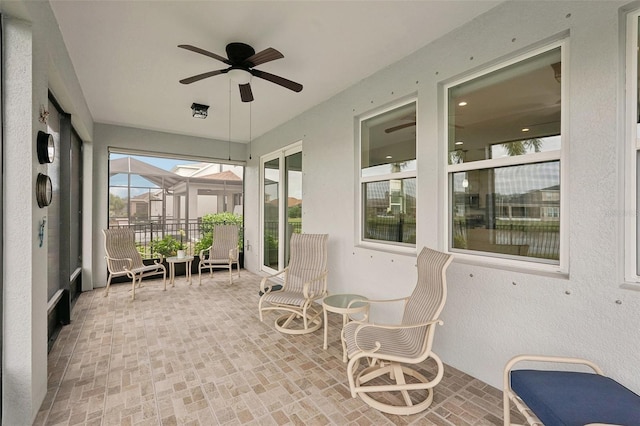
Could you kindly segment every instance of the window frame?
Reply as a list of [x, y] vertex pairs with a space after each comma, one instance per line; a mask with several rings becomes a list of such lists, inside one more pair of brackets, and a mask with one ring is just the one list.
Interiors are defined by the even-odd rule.
[[265, 176], [264, 169], [265, 163], [275, 159], [279, 159], [279, 170], [278, 197], [279, 201], [278, 206], [278, 237], [280, 242], [281, 237], [286, 234], [287, 221], [282, 219], [282, 214], [286, 214], [288, 197], [286, 180], [287, 182], [285, 161], [288, 156], [303, 152], [303, 145], [301, 140], [264, 155], [260, 156], [260, 168], [259, 172], [260, 178], [260, 220], [259, 224], [260, 252], [260, 270], [267, 273], [273, 274], [283, 269], [286, 267], [285, 254], [285, 244], [278, 244], [278, 268], [275, 269], [265, 265], [264, 252], [264, 222], [265, 218], [264, 205], [265, 194], [264, 192]]
[[[418, 168], [419, 115], [418, 95], [414, 94], [355, 117], [355, 140], [356, 144], [355, 151], [356, 192], [355, 221], [355, 243], [358, 247], [412, 254], [417, 252], [419, 230], [418, 197], [419, 191]], [[362, 122], [410, 104], [415, 104], [416, 114], [416, 136], [415, 140], [416, 148], [416, 170], [405, 171], [368, 176], [363, 176], [362, 171]], [[415, 179], [416, 183], [416, 244], [380, 240], [364, 239], [364, 219], [365, 215], [364, 208], [365, 193], [363, 189], [364, 184], [394, 180]]]
[[[441, 236], [449, 253], [455, 253], [456, 259], [469, 263], [487, 264], [493, 266], [567, 275], [569, 271], [568, 244], [569, 234], [568, 228], [569, 208], [567, 199], [569, 194], [567, 153], [570, 139], [568, 129], [569, 77], [569, 43], [566, 37], [495, 64], [441, 85], [442, 89], [443, 109], [442, 120], [443, 130], [443, 156], [441, 160], [444, 164], [442, 177], [444, 184], [442, 218], [444, 224]], [[445, 111], [449, 111], [449, 89], [453, 87], [552, 50], [560, 47], [562, 84], [561, 89], [561, 120], [560, 129], [561, 145], [559, 150], [542, 152], [516, 156], [481, 160], [449, 165], [449, 117]], [[454, 207], [451, 196], [453, 174], [459, 172], [550, 162], [551, 161], [560, 161], [560, 210], [559, 261], [551, 263], [542, 259], [527, 257], [520, 259], [500, 254], [453, 248], [452, 227], [452, 214]]]
[[638, 186], [638, 164], [637, 157], [640, 152], [640, 144], [638, 116], [638, 58], [640, 54], [637, 50], [640, 46], [638, 41], [640, 28], [638, 21], [640, 20], [640, 9], [636, 9], [627, 15], [626, 28], [626, 35], [625, 114], [625, 170], [624, 185], [625, 189], [624, 220], [624, 281], [631, 284], [640, 291], [640, 278], [638, 256], [638, 204], [639, 198], [637, 194]]

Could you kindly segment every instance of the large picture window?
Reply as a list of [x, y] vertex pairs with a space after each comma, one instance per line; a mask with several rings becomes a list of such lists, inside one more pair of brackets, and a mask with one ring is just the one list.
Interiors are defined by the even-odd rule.
[[415, 246], [416, 240], [416, 101], [411, 101], [360, 119], [360, 152], [361, 230], [361, 241], [380, 242], [402, 245]]
[[557, 264], [561, 263], [561, 236], [562, 200], [561, 196], [562, 100], [563, 70], [562, 43], [552, 47], [529, 55], [447, 87], [447, 128], [449, 191], [449, 248], [455, 252]]

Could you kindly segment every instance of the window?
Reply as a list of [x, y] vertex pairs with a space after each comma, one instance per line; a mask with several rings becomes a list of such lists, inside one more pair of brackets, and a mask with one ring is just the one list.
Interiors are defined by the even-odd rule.
[[378, 242], [400, 245], [415, 246], [416, 238], [416, 101], [411, 101], [360, 119], [359, 123], [360, 157], [361, 241]]
[[449, 199], [449, 249], [455, 252], [560, 265], [561, 261], [561, 174], [562, 84], [563, 78], [562, 43], [544, 49], [447, 87], [447, 122]]
[[292, 233], [302, 233], [302, 145], [298, 143], [285, 149], [265, 156], [261, 158], [262, 180], [262, 197], [263, 201], [262, 210], [262, 261], [263, 269], [270, 271], [280, 270], [288, 265], [289, 257], [289, 245]]
[[159, 255], [174, 256], [180, 245], [190, 254], [196, 255], [211, 244], [213, 225], [222, 222], [242, 225], [244, 167], [240, 165], [211, 163], [172, 157], [145, 156], [124, 152], [109, 151], [109, 227], [129, 227], [134, 229], [139, 250], [144, 258], [153, 258]]
[[627, 45], [626, 106], [627, 118], [626, 134], [627, 146], [626, 165], [625, 228], [625, 281], [639, 283], [640, 279], [640, 216], [638, 212], [640, 208], [640, 186], [638, 180], [640, 176], [640, 110], [639, 106], [640, 98], [638, 91], [640, 86], [638, 82], [640, 77], [639, 70], [640, 55], [638, 53], [640, 34], [639, 26], [640, 11], [636, 11], [627, 16]]

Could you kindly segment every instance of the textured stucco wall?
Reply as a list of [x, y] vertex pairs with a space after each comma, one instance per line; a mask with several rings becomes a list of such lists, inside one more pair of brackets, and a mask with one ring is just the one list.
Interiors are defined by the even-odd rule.
[[0, 8], [3, 18], [3, 50], [4, 164], [4, 245], [3, 366], [2, 419], [4, 424], [27, 425], [32, 423], [47, 391], [47, 258], [48, 232], [40, 248], [38, 235], [39, 225], [47, 215], [47, 208], [38, 208], [34, 194], [35, 180], [38, 173], [47, 173], [48, 165], [40, 165], [35, 154], [35, 141], [38, 130], [46, 131], [46, 125], [38, 121], [41, 106], [48, 106], [48, 90], [52, 91], [64, 109], [73, 115], [73, 125], [84, 139], [90, 141], [93, 123], [78, 83], [49, 3], [44, 1], [31, 2], [1, 1]]
[[31, 26], [24, 21], [8, 19], [4, 24], [5, 67], [4, 72], [4, 174], [5, 178], [4, 227], [3, 326], [3, 421], [7, 424], [30, 424], [34, 417], [46, 392], [46, 366], [47, 256], [46, 239], [43, 247], [38, 247], [38, 225], [46, 216], [46, 210], [38, 209], [34, 196], [35, 179], [38, 172], [46, 173], [46, 168], [38, 166], [34, 149], [35, 134], [39, 128], [34, 118], [34, 104], [38, 99], [37, 89], [41, 84], [42, 76], [37, 73], [38, 62], [34, 56], [38, 49], [34, 40]]
[[[562, 138], [566, 149], [562, 165], [567, 170], [563, 196], [568, 202], [569, 261], [567, 274], [550, 274], [455, 260], [448, 272], [449, 296], [443, 315], [445, 324], [436, 334], [435, 349], [445, 362], [500, 388], [502, 369], [509, 358], [520, 353], [540, 353], [579, 356], [595, 360], [611, 375], [636, 391], [640, 391], [640, 377], [629, 369], [639, 363], [640, 292], [622, 288], [622, 218], [610, 212], [622, 210], [624, 194], [621, 164], [625, 144], [621, 125], [624, 100], [620, 95], [623, 85], [624, 27], [620, 9], [627, 3], [610, 1], [578, 2], [516, 2], [507, 2], [395, 64], [379, 72], [255, 141], [252, 160], [247, 164], [246, 206], [259, 205], [259, 156], [301, 139], [303, 143], [303, 231], [329, 233], [330, 266], [329, 287], [331, 292], [357, 292], [372, 297], [397, 297], [408, 294], [415, 284], [415, 256], [357, 246], [355, 237], [357, 180], [354, 134], [355, 116], [413, 94], [418, 94], [418, 248], [424, 245], [445, 250], [446, 210], [443, 194], [446, 190], [445, 145], [443, 138], [443, 84], [564, 37], [567, 41], [566, 94], [566, 131]], [[247, 208], [245, 238], [252, 242], [252, 249], [245, 254], [246, 264], [253, 272], [259, 269], [259, 211]]]

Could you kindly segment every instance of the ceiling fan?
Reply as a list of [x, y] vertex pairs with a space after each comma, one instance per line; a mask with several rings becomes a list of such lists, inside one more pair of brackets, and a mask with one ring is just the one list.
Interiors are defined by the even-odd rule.
[[181, 84], [190, 84], [203, 79], [221, 74], [228, 73], [233, 81], [238, 82], [241, 98], [243, 102], [250, 102], [254, 100], [250, 84], [251, 77], [254, 76], [271, 82], [296, 92], [300, 92], [304, 86], [300, 84], [276, 75], [255, 69], [256, 66], [285, 57], [280, 52], [272, 48], [268, 48], [260, 52], [256, 53], [252, 47], [244, 43], [236, 42], [231, 42], [226, 47], [227, 59], [221, 56], [203, 49], [190, 45], [179, 45], [178, 47], [210, 57], [229, 65], [228, 68], [211, 71], [180, 80]]

